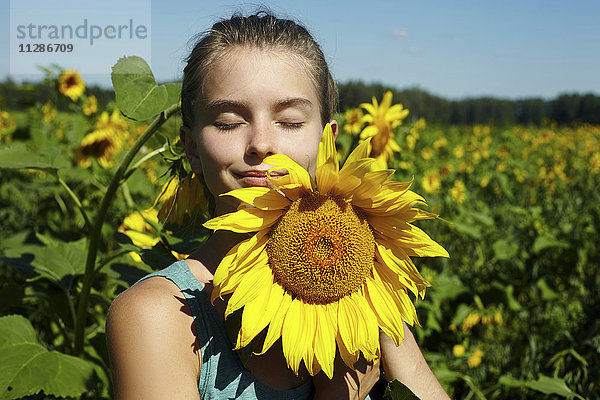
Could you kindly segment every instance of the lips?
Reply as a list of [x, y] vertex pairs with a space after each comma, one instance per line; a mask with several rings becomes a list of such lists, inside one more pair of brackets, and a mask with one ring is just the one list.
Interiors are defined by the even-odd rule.
[[[249, 170], [236, 173], [237, 177], [248, 186], [253, 186], [270, 187], [271, 184], [266, 175], [268, 169], [262, 170], [263, 169], [258, 169], [254, 170]], [[282, 170], [278, 171], [274, 171], [270, 173], [270, 177], [277, 178], [286, 175], [288, 171]]]

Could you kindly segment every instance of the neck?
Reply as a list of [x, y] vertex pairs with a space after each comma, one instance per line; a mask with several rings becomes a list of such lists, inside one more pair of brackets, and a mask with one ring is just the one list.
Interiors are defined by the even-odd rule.
[[225, 256], [235, 245], [249, 237], [249, 234], [243, 234], [219, 230], [221, 231], [215, 231], [207, 241], [189, 257], [200, 262], [213, 274], [214, 274], [220, 262]]

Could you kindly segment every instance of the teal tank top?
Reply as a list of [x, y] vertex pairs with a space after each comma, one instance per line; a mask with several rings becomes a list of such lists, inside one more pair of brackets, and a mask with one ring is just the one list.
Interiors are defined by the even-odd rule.
[[186, 299], [192, 314], [197, 333], [198, 346], [201, 350], [202, 360], [198, 389], [201, 399], [305, 399], [309, 398], [313, 393], [313, 386], [311, 381], [297, 388], [290, 390], [275, 390], [257, 380], [243, 365], [239, 357], [232, 349], [234, 348], [227, 334], [221, 319], [217, 312], [211, 304], [209, 298], [202, 285], [191, 272], [186, 262], [181, 260], [162, 270], [146, 276], [139, 281], [156, 276], [167, 278], [177, 285]]

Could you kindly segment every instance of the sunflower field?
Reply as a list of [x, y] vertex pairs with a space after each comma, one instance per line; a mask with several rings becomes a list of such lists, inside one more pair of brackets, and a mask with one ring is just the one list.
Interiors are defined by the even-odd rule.
[[[412, 328], [427, 361], [451, 398], [460, 399], [600, 398], [600, 189], [600, 126], [585, 124], [560, 125], [547, 121], [541, 126], [438, 125], [416, 118], [389, 93], [335, 115], [341, 127], [335, 144], [341, 162], [365, 139], [370, 138], [374, 169], [395, 168], [394, 181], [412, 181], [411, 189], [426, 199], [424, 210], [439, 215], [437, 219], [414, 222], [449, 252], [451, 258], [413, 258], [421, 273], [431, 284], [423, 300], [414, 298], [420, 325]], [[111, 71], [116, 100], [104, 104], [88, 91], [77, 71], [48, 69], [45, 82], [52, 96], [28, 109], [0, 110], [0, 336], [0, 399], [39, 398], [111, 399], [111, 377], [105, 337], [105, 318], [112, 300], [141, 277], [185, 257], [211, 233], [201, 225], [210, 217], [211, 202], [200, 180], [190, 170], [179, 141], [179, 83], [157, 84], [148, 65], [138, 57], [120, 59]]]

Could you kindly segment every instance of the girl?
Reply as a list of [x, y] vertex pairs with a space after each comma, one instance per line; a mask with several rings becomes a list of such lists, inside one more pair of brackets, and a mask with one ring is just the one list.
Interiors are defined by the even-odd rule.
[[[388, 380], [399, 379], [423, 399], [448, 398], [425, 362], [409, 330], [405, 327], [405, 339], [398, 348], [389, 337], [381, 333], [381, 361], [374, 364], [359, 360], [353, 371], [337, 358], [333, 380], [321, 373], [313, 377], [304, 369], [297, 375], [287, 368], [280, 341], [262, 356], [251, 354], [244, 368], [227, 335], [223, 320], [226, 302], [217, 300], [213, 306], [209, 301], [213, 275], [221, 259], [244, 236], [227, 231], [217, 231], [189, 258], [147, 277], [120, 295], [111, 306], [107, 322], [108, 341], [113, 368], [115, 397], [119, 399], [156, 399], [241, 398], [246, 399], [365, 398], [380, 376], [380, 367]], [[180, 130], [181, 139], [193, 171], [202, 174], [213, 198], [215, 215], [219, 215], [237, 210], [235, 198], [218, 196], [233, 189], [251, 186], [268, 186], [266, 172], [271, 166], [264, 163], [264, 158], [273, 154], [285, 154], [304, 167], [314, 176], [320, 138], [325, 124], [330, 123], [335, 136], [338, 123], [332, 119], [336, 104], [336, 87], [321, 50], [307, 30], [293, 21], [276, 18], [268, 13], [262, 12], [248, 17], [238, 16], [217, 23], [201, 39], [190, 54], [184, 74], [181, 98], [183, 125]]]

